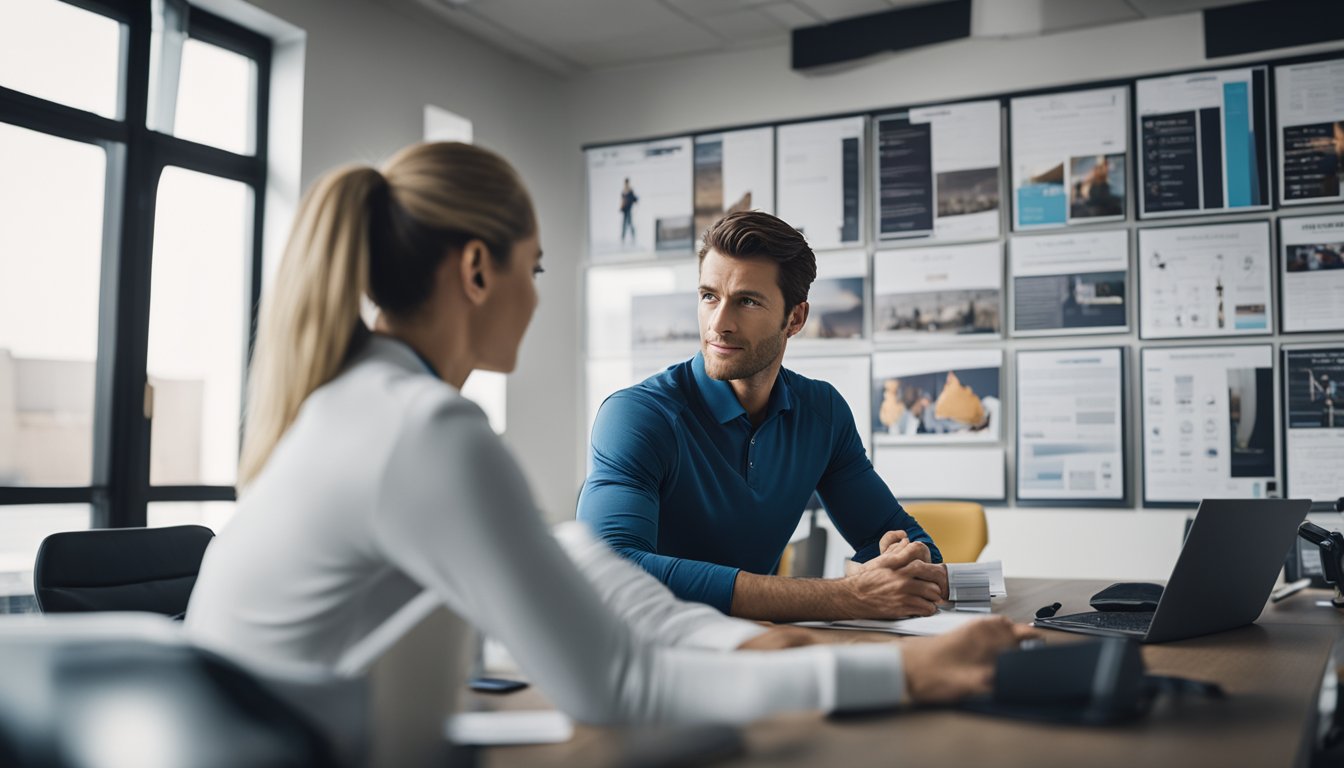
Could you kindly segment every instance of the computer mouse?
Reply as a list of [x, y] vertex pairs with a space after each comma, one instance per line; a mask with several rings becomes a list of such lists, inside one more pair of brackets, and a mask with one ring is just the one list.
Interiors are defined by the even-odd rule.
[[1164, 589], [1162, 585], [1152, 583], [1132, 582], [1124, 582], [1110, 585], [1092, 596], [1089, 603], [1096, 611], [1155, 611]]

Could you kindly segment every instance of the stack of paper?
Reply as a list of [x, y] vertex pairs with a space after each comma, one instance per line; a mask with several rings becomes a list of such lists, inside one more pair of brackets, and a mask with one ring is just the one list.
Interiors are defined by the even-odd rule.
[[949, 600], [958, 611], [968, 611], [980, 613], [990, 613], [990, 598], [1006, 595], [1006, 586], [1003, 574], [1001, 561], [991, 561], [982, 563], [953, 563], [946, 566], [949, 582]]
[[956, 629], [965, 624], [984, 619], [980, 615], [941, 610], [931, 616], [910, 618], [891, 621], [869, 620], [851, 620], [832, 622], [799, 622], [797, 626], [832, 629], [854, 629], [884, 632], [901, 635], [928, 636], [940, 635]]

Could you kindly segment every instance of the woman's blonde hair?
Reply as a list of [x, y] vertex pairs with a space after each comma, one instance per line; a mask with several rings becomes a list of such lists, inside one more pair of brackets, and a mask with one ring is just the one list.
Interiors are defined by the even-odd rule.
[[389, 161], [382, 172], [369, 166], [351, 166], [331, 171], [318, 180], [304, 197], [274, 283], [263, 300], [250, 372], [238, 484], [243, 486], [256, 477], [312, 392], [335, 377], [367, 331], [360, 316], [361, 297], [367, 295], [383, 312], [402, 317], [415, 313], [430, 296], [437, 267], [448, 254], [475, 239], [483, 241], [495, 262], [505, 267], [514, 243], [537, 232], [531, 199], [514, 169], [500, 155], [461, 143], [426, 143], [405, 148]]

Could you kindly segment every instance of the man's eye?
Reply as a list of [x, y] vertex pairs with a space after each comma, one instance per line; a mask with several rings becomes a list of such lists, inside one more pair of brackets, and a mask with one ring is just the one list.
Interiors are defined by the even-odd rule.
[[714, 295], [709, 293], [702, 293], [700, 298], [702, 302], [706, 302], [714, 300]]
[[748, 298], [744, 298], [740, 301], [745, 305], [750, 306], [756, 306], [760, 304], [756, 300]]

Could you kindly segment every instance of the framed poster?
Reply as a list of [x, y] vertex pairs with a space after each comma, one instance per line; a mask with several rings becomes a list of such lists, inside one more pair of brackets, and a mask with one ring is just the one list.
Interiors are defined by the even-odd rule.
[[1126, 176], [1129, 98], [1127, 87], [1108, 88], [1063, 92], [1011, 99], [1010, 108], [1013, 205], [1013, 230], [1049, 229], [1078, 224], [1125, 220], [1128, 212]]
[[1129, 498], [1126, 468], [1125, 381], [1124, 349], [1117, 347], [1086, 349], [1018, 351], [1016, 360], [1017, 432], [1017, 499], [1024, 504], [1102, 504], [1127, 505]]

